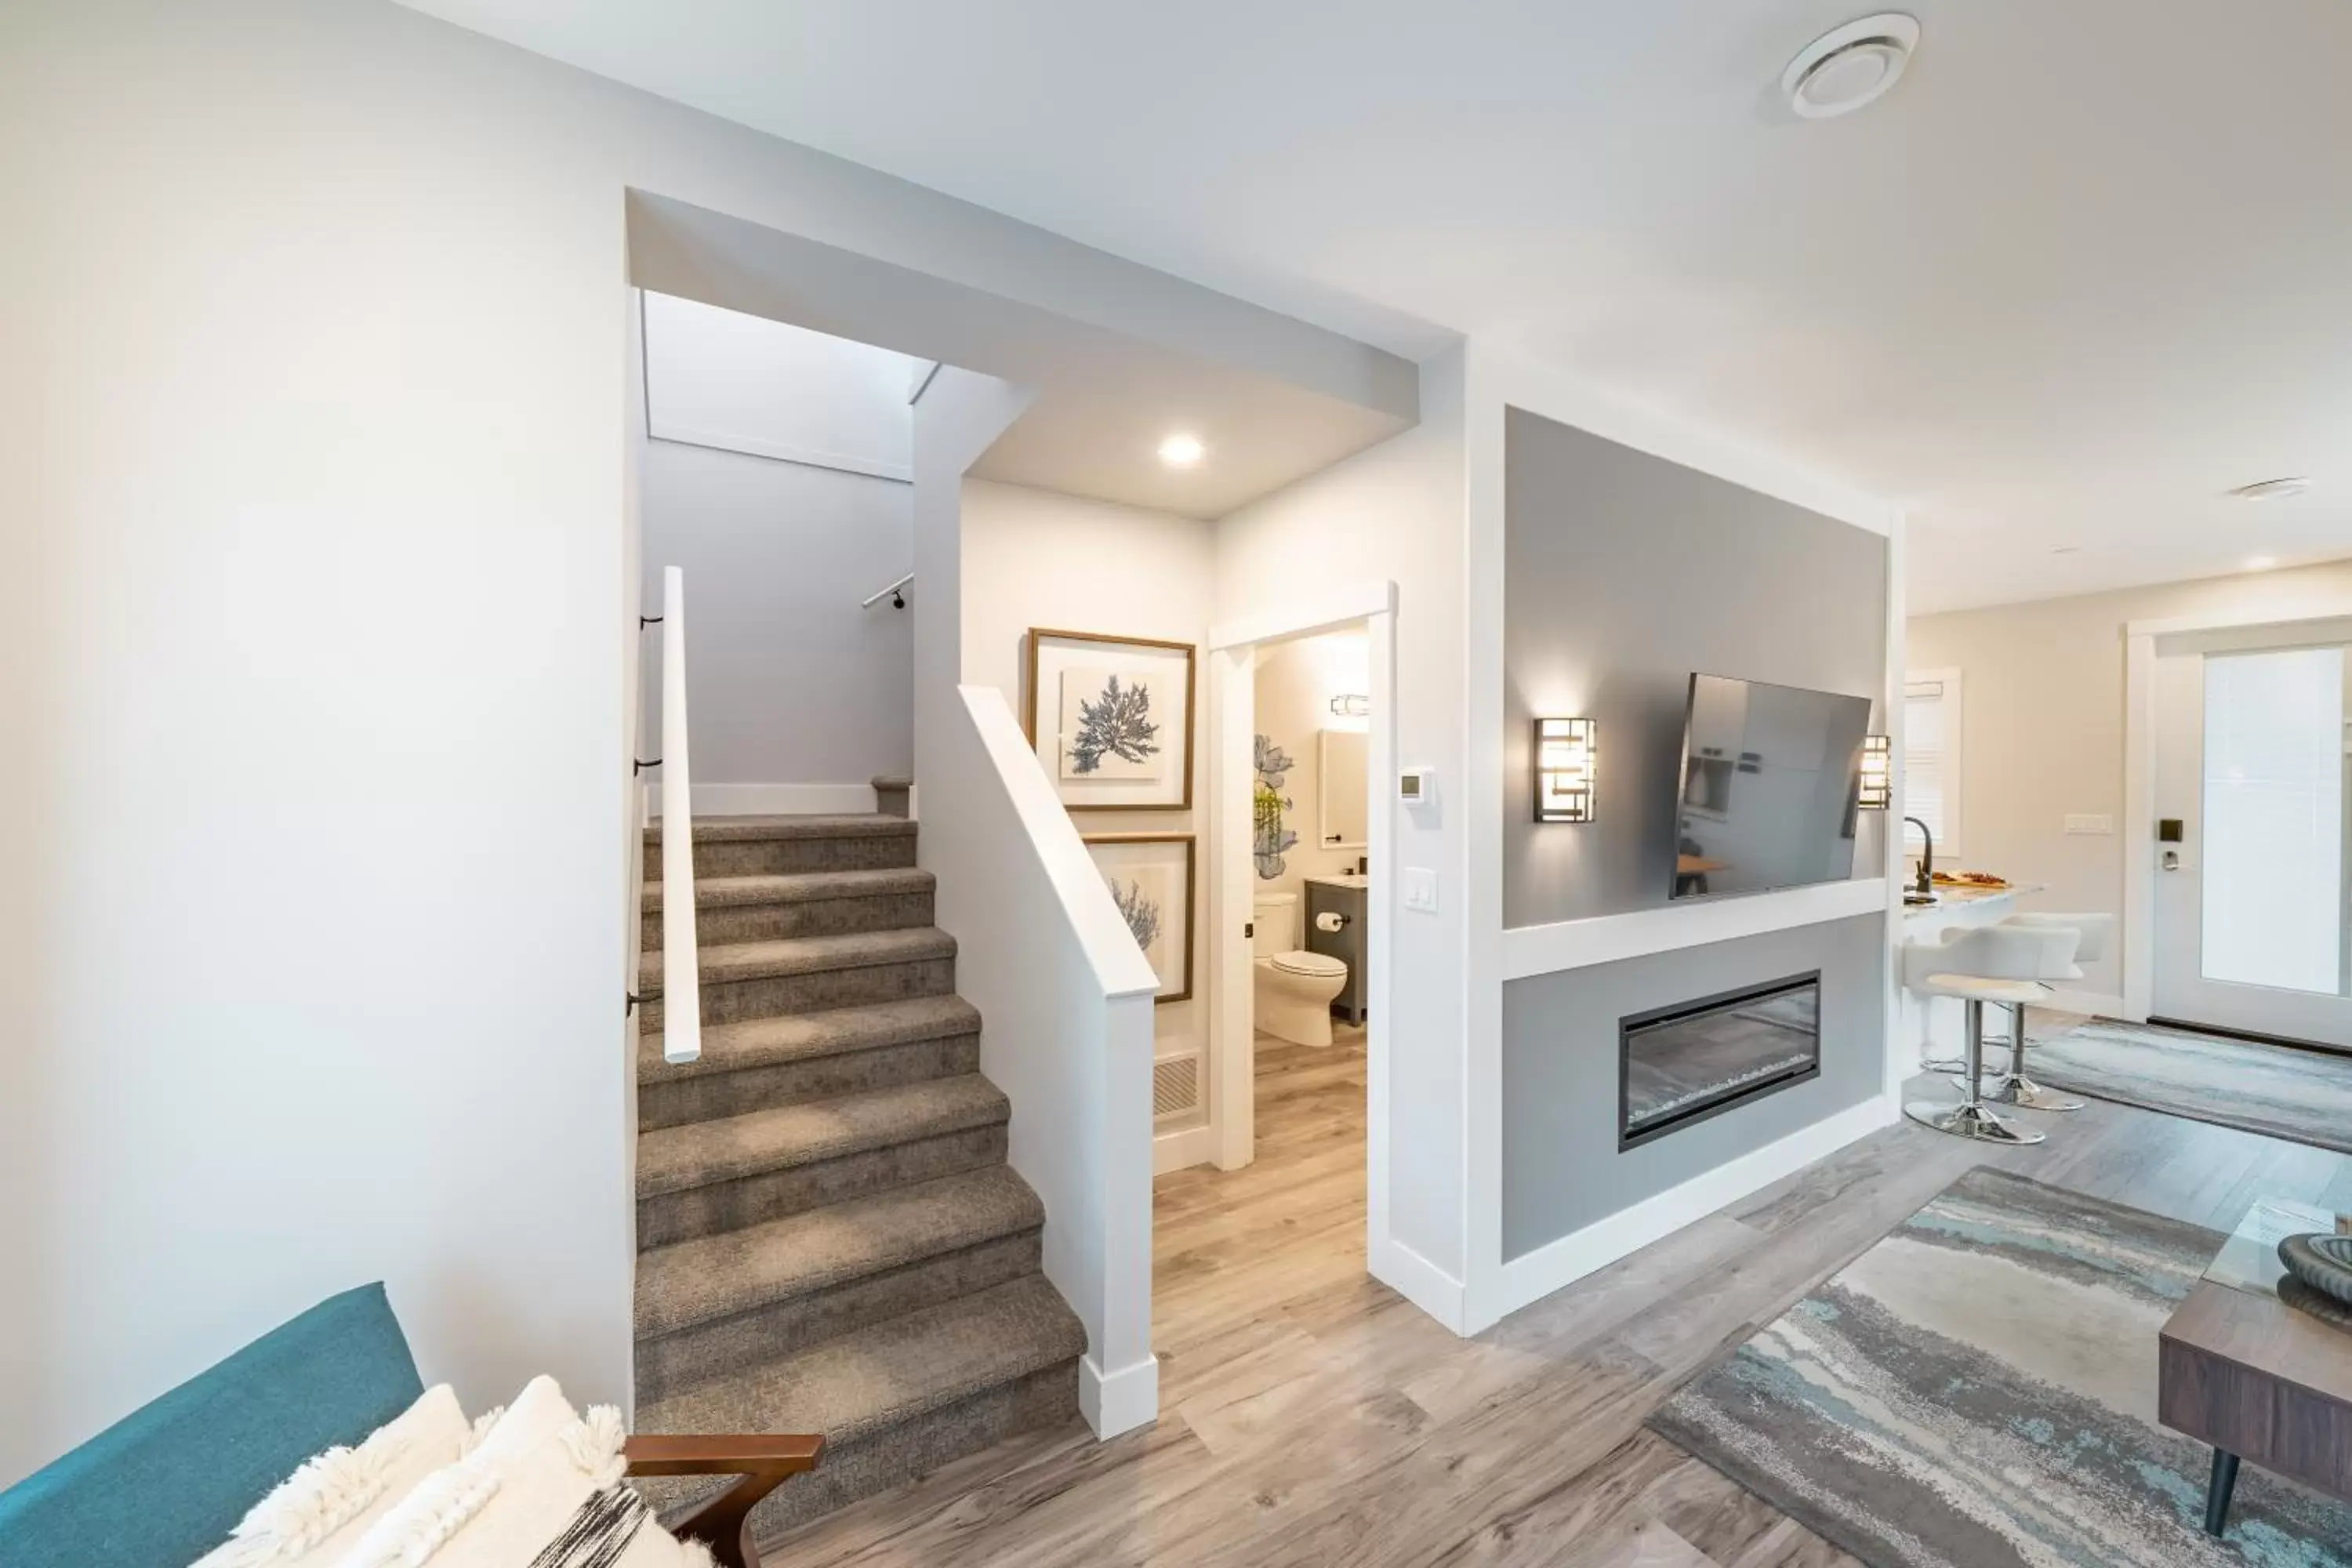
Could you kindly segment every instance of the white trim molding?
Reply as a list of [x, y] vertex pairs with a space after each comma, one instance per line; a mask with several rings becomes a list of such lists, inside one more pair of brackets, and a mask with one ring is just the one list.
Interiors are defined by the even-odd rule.
[[1883, 1093], [1724, 1164], [1502, 1265], [1496, 1298], [1483, 1303], [1466, 1331], [1475, 1334], [1512, 1313], [1901, 1119], [1896, 1099]]
[[1218, 1130], [1208, 1121], [1199, 1124], [1155, 1133], [1153, 1141], [1153, 1173], [1154, 1176], [1207, 1163], [1215, 1158], [1218, 1145]]
[[1507, 982], [1863, 915], [1885, 913], [1889, 902], [1888, 879], [1877, 877], [1670, 905], [1650, 910], [1503, 931], [1501, 975]]
[[[690, 784], [694, 816], [722, 816], [777, 815], [866, 815], [877, 810], [877, 795], [871, 784], [720, 784], [697, 782]], [[662, 790], [660, 784], [649, 784], [646, 791], [648, 815], [657, 818], [662, 813]]]
[[1368, 1271], [1458, 1336], [1475, 1331], [1465, 1325], [1466, 1294], [1465, 1285], [1409, 1246], [1390, 1237], [1375, 1250], [1368, 1253]]
[[1158, 1357], [1151, 1354], [1109, 1373], [1103, 1373], [1091, 1352], [1080, 1359], [1078, 1397], [1082, 1415], [1100, 1441], [1156, 1421], [1159, 1411]]
[[1211, 626], [1208, 647], [1220, 651], [1267, 640], [1295, 638], [1344, 626], [1382, 614], [1392, 614], [1397, 606], [1397, 585], [1390, 580], [1370, 580], [1332, 586], [1293, 603]]

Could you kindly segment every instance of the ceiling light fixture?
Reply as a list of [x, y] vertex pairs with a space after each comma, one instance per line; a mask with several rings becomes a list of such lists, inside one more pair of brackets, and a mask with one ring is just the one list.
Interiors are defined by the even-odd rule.
[[2310, 481], [2307, 477], [2287, 476], [2259, 481], [2238, 487], [2228, 492], [2233, 498], [2253, 500], [2282, 499], [2301, 495], [2310, 489]]
[[1198, 463], [1205, 454], [1205, 447], [1198, 437], [1186, 432], [1169, 435], [1158, 447], [1158, 455], [1163, 463], [1175, 468], [1189, 468]]
[[1784, 70], [1780, 84], [1797, 116], [1822, 120], [1848, 113], [1882, 98], [1902, 76], [1921, 36], [1918, 22], [1910, 16], [1890, 13], [1873, 16], [1841, 26], [1815, 40], [1798, 55]]

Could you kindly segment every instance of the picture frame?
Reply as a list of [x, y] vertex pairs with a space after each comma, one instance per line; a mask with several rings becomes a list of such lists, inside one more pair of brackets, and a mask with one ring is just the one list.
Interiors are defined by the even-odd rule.
[[[1193, 936], [1197, 890], [1195, 836], [1188, 833], [1129, 833], [1081, 837], [1129, 926], [1161, 983], [1155, 1005], [1188, 1000], [1193, 995]], [[1149, 921], [1149, 935], [1140, 926]]]
[[1196, 679], [1196, 646], [1181, 642], [1034, 627], [1028, 630], [1023, 721], [1025, 732], [1067, 811], [1189, 811], [1192, 805], [1192, 765]]

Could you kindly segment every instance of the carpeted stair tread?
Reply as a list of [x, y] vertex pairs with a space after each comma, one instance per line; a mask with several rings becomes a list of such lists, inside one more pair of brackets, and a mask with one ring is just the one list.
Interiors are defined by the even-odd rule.
[[840, 1447], [1082, 1355], [1087, 1346], [1082, 1324], [1042, 1274], [1032, 1276], [861, 1329], [763, 1365], [751, 1366], [636, 1406], [637, 1430], [658, 1433], [749, 1431], [821, 1433]]
[[[872, 814], [755, 816], [697, 818], [692, 827], [695, 843], [709, 843], [874, 837], [913, 837], [919, 826], [912, 819], [876, 813]], [[645, 844], [655, 845], [661, 843], [661, 826], [652, 824], [643, 829]]]
[[637, 1263], [636, 1331], [641, 1336], [669, 1332], [778, 1302], [806, 1297], [849, 1280], [1043, 1226], [1044, 1206], [1029, 1185], [1008, 1167], [998, 1166], [825, 1206], [757, 1226], [671, 1244], [642, 1254]]
[[[932, 892], [935, 881], [934, 874], [913, 868], [757, 874], [698, 879], [695, 885], [697, 908], [710, 909]], [[641, 901], [644, 911], [659, 911], [665, 893], [658, 880], [648, 879], [642, 890]]]
[[[957, 951], [953, 938], [935, 926], [714, 945], [698, 948], [698, 973], [704, 984], [949, 959]], [[663, 978], [663, 953], [641, 952], [640, 991], [647, 995], [660, 994]]]
[[638, 1142], [637, 1196], [645, 1199], [1008, 1121], [1010, 1105], [1003, 1093], [975, 1072], [642, 1132]]
[[659, 1032], [642, 1033], [637, 1043], [639, 1082], [674, 1081], [919, 1041], [977, 1034], [982, 1026], [979, 1011], [958, 995], [940, 994], [705, 1026], [698, 1061], [673, 1065], [664, 1060]]

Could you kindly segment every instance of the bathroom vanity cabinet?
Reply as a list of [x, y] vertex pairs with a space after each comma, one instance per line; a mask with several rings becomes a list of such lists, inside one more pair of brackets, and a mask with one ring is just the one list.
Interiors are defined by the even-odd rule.
[[[1367, 931], [1368, 879], [1360, 875], [1306, 879], [1305, 888], [1305, 936], [1307, 950], [1342, 960], [1348, 965], [1347, 984], [1332, 1003], [1334, 1014], [1359, 1026], [1366, 1018]], [[1343, 918], [1339, 931], [1325, 931], [1319, 917], [1328, 911]]]

